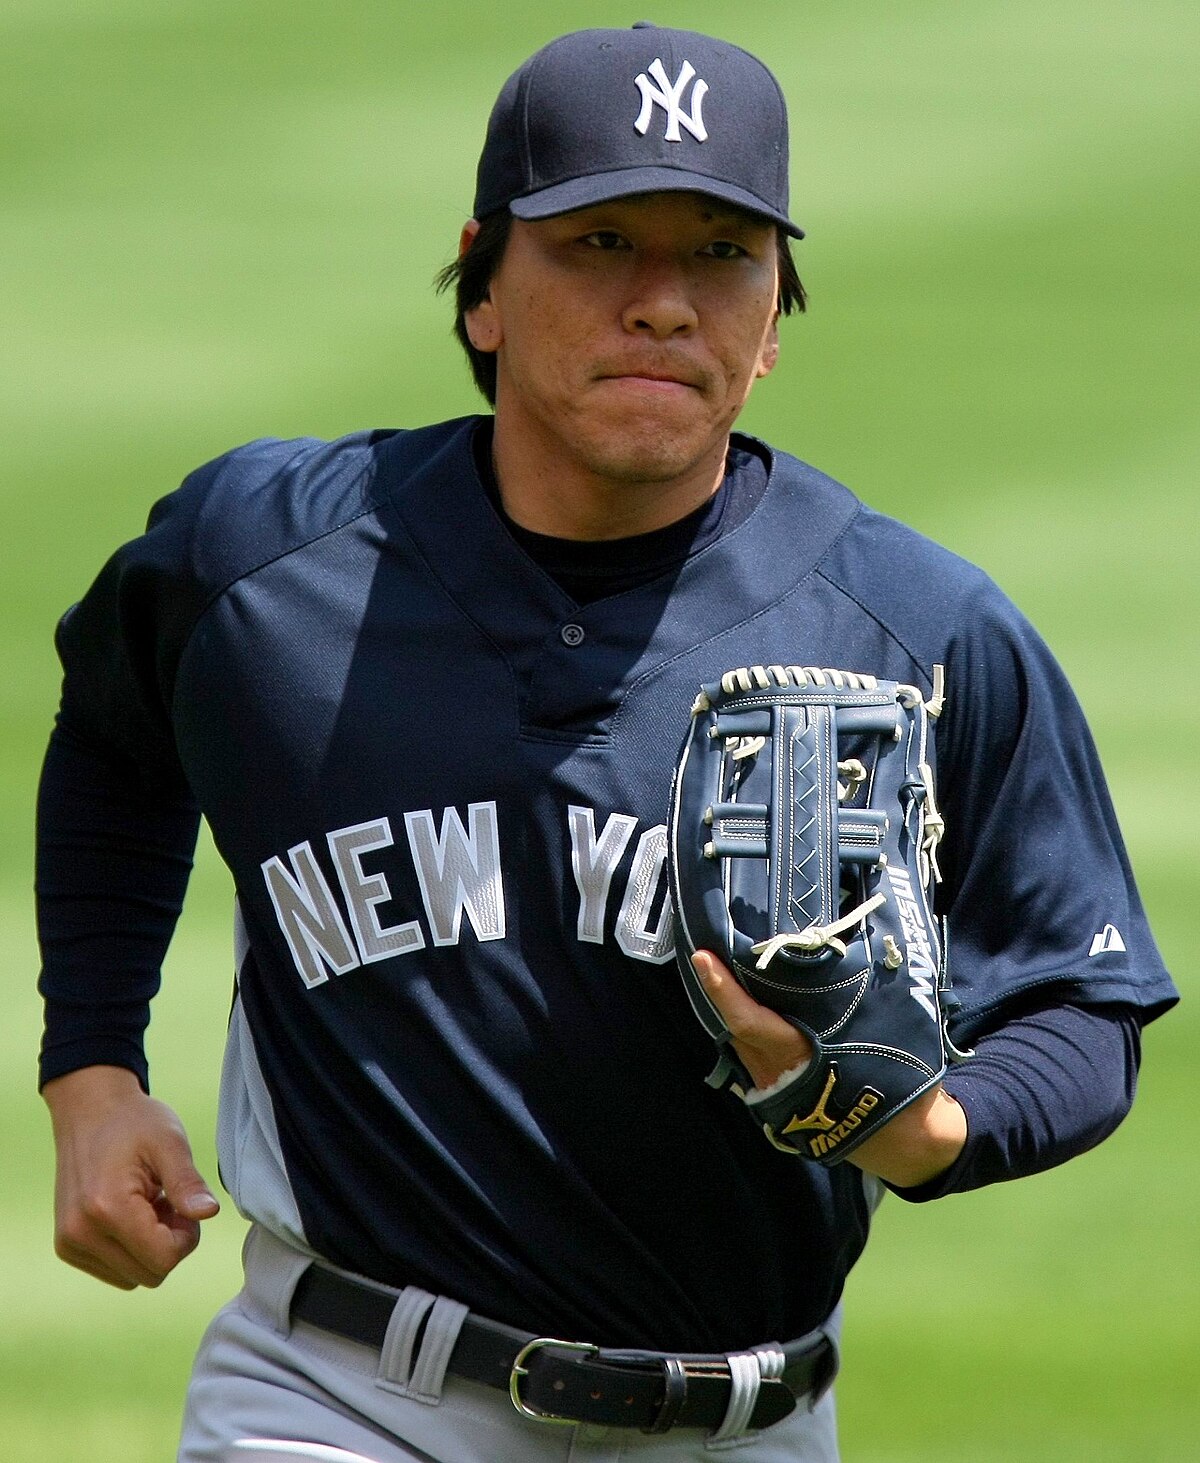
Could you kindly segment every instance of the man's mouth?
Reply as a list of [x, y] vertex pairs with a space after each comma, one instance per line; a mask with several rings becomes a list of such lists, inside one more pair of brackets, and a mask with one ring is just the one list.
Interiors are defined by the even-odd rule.
[[661, 388], [665, 390], [676, 389], [700, 389], [701, 381], [695, 373], [689, 373], [676, 369], [647, 366], [631, 366], [617, 370], [607, 370], [599, 374], [599, 379], [630, 383], [634, 385], [645, 385], [648, 389]]

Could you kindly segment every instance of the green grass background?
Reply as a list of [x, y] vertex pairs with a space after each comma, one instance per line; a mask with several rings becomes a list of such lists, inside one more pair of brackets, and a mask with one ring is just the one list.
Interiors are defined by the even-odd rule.
[[[51, 626], [116, 543], [138, 532], [148, 504], [198, 462], [245, 438], [416, 423], [473, 409], [472, 393], [428, 281], [455, 246], [491, 96], [521, 58], [562, 29], [635, 20], [627, 5], [463, 0], [446, 12], [400, 0], [6, 0], [0, 12], [0, 589], [3, 631], [0, 898], [7, 1017], [0, 1025], [0, 1452], [6, 1460], [168, 1460], [191, 1349], [214, 1306], [235, 1288], [240, 1222], [227, 1207], [194, 1257], [158, 1293], [118, 1294], [57, 1264], [50, 1253], [51, 1169], [47, 1125], [32, 1086], [38, 1028], [29, 888], [33, 785], [57, 690]], [[785, 327], [783, 363], [749, 408], [747, 423], [988, 568], [1039, 624], [1065, 663], [1092, 718], [1152, 919], [1185, 995], [1197, 901], [1197, 559], [1200, 14], [1193, 0], [759, 0], [741, 5], [656, 0], [653, 19], [723, 33], [771, 60], [793, 107], [793, 212], [811, 232], [798, 251], [813, 310]], [[1197, 1262], [1196, 1001], [1148, 1032], [1141, 1096], [1130, 1121], [1100, 1150], [1054, 1174], [921, 1208], [885, 1204], [870, 1251], [851, 1280], [841, 1405], [848, 1463], [1183, 1460], [1200, 1456], [1200, 1269]], [[227, 878], [205, 848], [151, 1033], [158, 1091], [182, 1112], [209, 1174], [216, 1073], [230, 981]]]

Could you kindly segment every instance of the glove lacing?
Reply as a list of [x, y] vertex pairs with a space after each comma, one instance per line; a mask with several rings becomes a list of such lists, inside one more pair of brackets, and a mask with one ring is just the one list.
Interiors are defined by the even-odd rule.
[[845, 956], [847, 947], [837, 936], [862, 921], [869, 914], [886, 902], [886, 895], [880, 891], [834, 922], [821, 926], [813, 925], [799, 932], [781, 933], [766, 941], [751, 946], [751, 953], [758, 956], [756, 968], [763, 971], [781, 950], [796, 950], [809, 953], [828, 948], [833, 950], [840, 956]]

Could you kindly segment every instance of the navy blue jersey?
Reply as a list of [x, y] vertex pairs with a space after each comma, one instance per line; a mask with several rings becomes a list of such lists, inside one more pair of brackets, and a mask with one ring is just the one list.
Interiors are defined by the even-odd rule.
[[[676, 977], [663, 859], [669, 779], [696, 687], [734, 665], [829, 664], [929, 688], [933, 664], [946, 666], [947, 701], [936, 738], [946, 917], [959, 1046], [1029, 1004], [1126, 1005], [1150, 1018], [1176, 998], [1146, 926], [1089, 733], [1068, 684], [1038, 636], [986, 576], [790, 457], [735, 438], [770, 464], [759, 503], [651, 580], [580, 605], [518, 544], [479, 480], [468, 419], [412, 432], [248, 445], [203, 468], [154, 510], [147, 535], [120, 552], [58, 632], [65, 677], [59, 736], [125, 769], [171, 830], [198, 804], [234, 877], [239, 905], [238, 987], [222, 1089], [221, 1174], [242, 1211], [336, 1263], [390, 1283], [417, 1283], [528, 1330], [625, 1345], [717, 1351], [800, 1334], [827, 1316], [866, 1237], [872, 1186], [850, 1165], [828, 1171], [775, 1152], [737, 1102], [703, 1084], [713, 1056]], [[66, 958], [47, 962], [42, 985], [61, 1022], [47, 1045], [44, 1076], [80, 1065], [79, 1053], [128, 1049], [153, 978], [112, 992], [110, 1030], [96, 1001], [82, 1018]]]

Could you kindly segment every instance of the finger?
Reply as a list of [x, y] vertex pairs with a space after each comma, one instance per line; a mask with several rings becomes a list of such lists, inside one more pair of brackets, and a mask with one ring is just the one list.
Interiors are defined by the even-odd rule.
[[165, 1198], [176, 1213], [190, 1220], [211, 1219], [221, 1208], [211, 1188], [206, 1184], [192, 1160], [192, 1151], [181, 1129], [163, 1138], [152, 1156], [151, 1168]]
[[165, 1140], [155, 1155], [154, 1167], [164, 1196], [175, 1213], [191, 1221], [197, 1221], [213, 1217], [219, 1212], [220, 1204], [194, 1165], [190, 1148], [185, 1137], [180, 1133], [169, 1140]]
[[700, 950], [692, 956], [692, 964], [706, 992], [718, 1010], [735, 1039], [756, 1043], [778, 1041], [792, 1043], [800, 1035], [792, 1025], [777, 1013], [755, 1001], [726, 968], [711, 952]]
[[128, 1292], [138, 1288], [137, 1284], [111, 1271], [98, 1263], [86, 1258], [72, 1259], [65, 1254], [59, 1256], [73, 1267], [112, 1287]]
[[194, 1180], [181, 1192], [177, 1184], [164, 1183], [163, 1192], [173, 1213], [194, 1222], [214, 1217], [220, 1211], [220, 1203], [196, 1173]]
[[731, 1033], [734, 1048], [758, 1089], [768, 1088], [785, 1074], [801, 1068], [811, 1059], [813, 1050], [810, 1040], [790, 1022], [775, 1012], [755, 1001], [719, 960], [708, 951], [697, 951], [692, 962], [700, 981]]
[[146, 1265], [137, 1257], [129, 1252], [119, 1240], [92, 1227], [86, 1230], [60, 1232], [55, 1241], [55, 1251], [59, 1258], [76, 1268], [120, 1289], [129, 1290], [142, 1286], [153, 1288], [161, 1283], [162, 1275]]
[[91, 1254], [98, 1257], [114, 1273], [136, 1285], [156, 1288], [182, 1256], [176, 1253], [174, 1246], [163, 1242], [154, 1209], [142, 1194], [127, 1196], [118, 1206], [105, 1207], [103, 1216], [95, 1221], [88, 1249]]
[[161, 1134], [144, 1159], [137, 1193], [124, 1213], [121, 1229], [110, 1231], [137, 1264], [155, 1279], [141, 1282], [157, 1284], [200, 1243], [200, 1221], [215, 1216], [220, 1205], [193, 1164], [190, 1148], [181, 1129]]
[[185, 1219], [167, 1207], [161, 1218], [157, 1202], [146, 1206], [134, 1222], [130, 1223], [114, 1240], [128, 1258], [128, 1273], [134, 1276], [139, 1284], [153, 1288], [159, 1285], [181, 1260], [191, 1253], [199, 1243], [200, 1231], [198, 1222]]
[[178, 1213], [161, 1191], [152, 1200], [139, 1195], [137, 1205], [131, 1205], [119, 1230], [113, 1232], [112, 1237], [146, 1277], [139, 1280], [140, 1284], [157, 1285], [198, 1245], [200, 1238], [200, 1222]]
[[155, 1213], [160, 1228], [165, 1231], [164, 1240], [169, 1237], [170, 1243], [180, 1259], [194, 1250], [199, 1243], [201, 1231], [199, 1221], [177, 1212], [165, 1195], [161, 1194], [154, 1202]]
[[179, 1262], [196, 1247], [199, 1241], [198, 1226], [195, 1235], [185, 1235], [155, 1221], [151, 1227], [136, 1226], [113, 1240], [115, 1266], [138, 1285], [157, 1288]]
[[155, 1288], [199, 1242], [199, 1222], [178, 1213], [148, 1172], [127, 1178], [128, 1188], [117, 1194], [94, 1194], [83, 1201], [74, 1215], [70, 1211], [60, 1228], [59, 1254], [70, 1263], [86, 1269], [88, 1259], [100, 1267], [106, 1280]]

